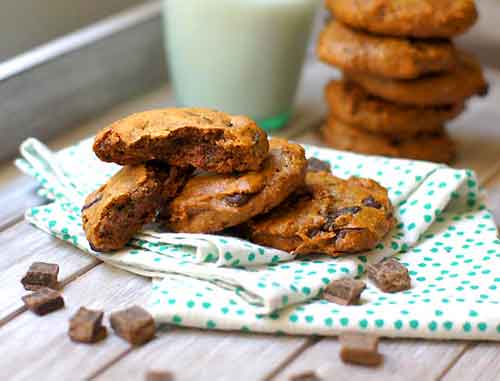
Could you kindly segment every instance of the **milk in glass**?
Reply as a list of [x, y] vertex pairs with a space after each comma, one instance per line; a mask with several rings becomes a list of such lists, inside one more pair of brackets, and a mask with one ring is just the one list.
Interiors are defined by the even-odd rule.
[[315, 13], [320, 0], [164, 0], [164, 10], [167, 53], [170, 75], [178, 105], [185, 107], [208, 107], [234, 114], [245, 114], [255, 119], [265, 128], [277, 128], [284, 124], [291, 114], [293, 101], [306, 51]]

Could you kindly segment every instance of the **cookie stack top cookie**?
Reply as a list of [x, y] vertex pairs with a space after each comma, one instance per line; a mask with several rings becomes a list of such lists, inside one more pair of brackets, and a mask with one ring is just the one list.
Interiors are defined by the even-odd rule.
[[362, 2], [345, 0], [326, 0], [327, 7], [336, 18], [327, 24], [319, 38], [317, 49], [318, 57], [325, 63], [339, 67], [345, 73], [342, 81], [332, 81], [326, 88], [326, 96], [331, 114], [323, 130], [324, 140], [335, 148], [352, 150], [363, 153], [405, 157], [424, 160], [451, 162], [456, 148], [444, 128], [445, 123], [463, 112], [465, 100], [475, 95], [486, 95], [487, 87], [480, 65], [472, 56], [455, 48], [451, 38], [466, 31], [476, 22], [478, 15], [474, 2], [469, 0], [367, 0]]

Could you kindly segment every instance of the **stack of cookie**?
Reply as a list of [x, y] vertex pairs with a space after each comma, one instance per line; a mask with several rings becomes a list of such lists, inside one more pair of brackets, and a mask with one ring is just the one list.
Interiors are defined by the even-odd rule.
[[326, 87], [326, 97], [330, 110], [330, 116], [322, 131], [325, 141], [334, 148], [362, 153], [450, 163], [455, 155], [455, 147], [443, 125], [463, 112], [465, 100], [474, 95], [486, 95], [487, 87], [480, 65], [472, 56], [455, 48], [451, 38], [464, 32], [477, 21], [477, 12], [473, 0], [424, 0], [414, 1], [392, 0], [326, 0], [327, 6], [335, 18], [322, 30], [317, 49], [319, 58], [328, 64], [336, 66], [343, 70], [343, 80], [332, 80]]
[[322, 253], [334, 256], [371, 249], [390, 231], [394, 224], [392, 208], [385, 189], [372, 180], [355, 178], [344, 180], [333, 176], [327, 163], [316, 160], [307, 161], [302, 146], [280, 139], [268, 139], [266, 133], [248, 118], [205, 109], [165, 109], [138, 113], [114, 123], [100, 132], [94, 142], [94, 152], [101, 160], [120, 164], [125, 166], [105, 184], [86, 198], [82, 211], [83, 228], [91, 248], [96, 251], [113, 251], [121, 248], [146, 224], [156, 220], [166, 231], [189, 233], [217, 233], [232, 228], [230, 234], [242, 233], [254, 242], [299, 254]]

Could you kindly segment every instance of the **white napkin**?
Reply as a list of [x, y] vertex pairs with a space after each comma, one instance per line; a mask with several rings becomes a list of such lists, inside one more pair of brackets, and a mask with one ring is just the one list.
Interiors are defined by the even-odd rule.
[[[23, 158], [16, 161], [18, 167], [38, 180], [41, 186], [40, 193], [53, 201], [49, 204], [26, 211], [26, 219], [39, 228], [84, 250], [109, 264], [153, 279], [152, 296], [148, 307], [158, 321], [204, 328], [299, 334], [336, 335], [343, 330], [365, 330], [388, 336], [500, 340], [500, 313], [497, 287], [500, 283], [500, 243], [491, 215], [484, 207], [474, 174], [470, 171], [458, 170], [432, 163], [372, 157], [306, 146], [307, 155], [331, 162], [334, 175], [345, 178], [353, 175], [373, 178], [388, 188], [399, 224], [373, 252], [336, 259], [319, 255], [294, 261], [290, 254], [227, 236], [162, 233], [151, 227], [138, 234], [126, 249], [114, 254], [104, 254], [91, 251], [81, 227], [80, 212], [84, 197], [108, 179], [120, 167], [100, 162], [93, 154], [90, 139], [54, 154], [35, 139], [27, 139], [20, 148]], [[363, 277], [366, 264], [394, 254], [409, 268], [412, 278], [412, 289], [401, 293], [387, 294], [381, 292], [369, 282], [361, 306], [340, 306], [317, 299], [325, 284], [342, 277]]]

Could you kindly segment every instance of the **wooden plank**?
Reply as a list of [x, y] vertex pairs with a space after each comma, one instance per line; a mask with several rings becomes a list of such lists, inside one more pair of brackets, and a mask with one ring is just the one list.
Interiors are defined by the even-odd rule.
[[176, 381], [200, 380], [252, 381], [261, 379], [280, 363], [305, 343], [307, 339], [299, 337], [273, 336], [268, 335], [205, 331], [193, 329], [178, 329], [158, 338], [148, 346], [135, 349], [122, 360], [118, 362], [98, 376], [96, 380], [142, 379], [144, 374], [151, 369], [162, 369], [174, 372]]
[[463, 348], [463, 344], [450, 345], [445, 342], [406, 340], [382, 340], [379, 348], [381, 353], [385, 354], [383, 365], [376, 368], [362, 367], [343, 363], [339, 357], [340, 343], [335, 339], [324, 339], [314, 346], [304, 351], [300, 357], [286, 368], [272, 380], [288, 380], [290, 376], [307, 370], [315, 370], [320, 377], [325, 380], [345, 380], [354, 378], [359, 381], [370, 380], [379, 380], [394, 381], [401, 380], [404, 372], [404, 379], [419, 381], [434, 380], [440, 373], [455, 357], [459, 356]]
[[484, 343], [471, 347], [454, 365], [441, 379], [444, 381], [459, 380], [490, 381], [496, 381], [499, 379], [500, 371], [500, 349], [498, 343]]
[[53, 380], [86, 379], [102, 366], [130, 349], [128, 343], [111, 333], [107, 339], [96, 345], [79, 344], [71, 342], [67, 336], [68, 320], [80, 306], [106, 310], [106, 325], [110, 311], [134, 304], [144, 304], [150, 292], [150, 280], [108, 266], [102, 265], [90, 271], [75, 282], [70, 283], [63, 291], [66, 304], [65, 308], [40, 318], [30, 312], [24, 313], [8, 323], [0, 329], [0, 366], [3, 379], [30, 380], [36, 379]]
[[89, 117], [105, 111], [111, 106], [166, 82], [167, 74], [164, 52], [160, 2], [148, 2], [142, 5], [116, 15], [15, 58], [0, 65], [0, 92], [2, 99], [0, 106], [0, 122], [3, 139], [0, 143], [0, 158], [4, 159], [14, 154], [20, 142], [30, 136], [47, 138]]
[[24, 310], [21, 296], [29, 292], [22, 287], [20, 282], [21, 278], [25, 274], [31, 263], [38, 261], [50, 262], [59, 264], [60, 268], [59, 280], [70, 279], [81, 271], [99, 263], [96, 259], [76, 249], [68, 244], [34, 228], [25, 222], [21, 222], [0, 233], [0, 246], [2, 250], [0, 257], [0, 281], [3, 296], [0, 300], [0, 325], [17, 313]]
[[36, 194], [36, 182], [27, 176], [19, 174], [12, 164], [5, 168], [5, 171], [1, 170], [2, 174], [10, 172], [10, 176], [4, 176], [0, 181], [0, 231], [8, 227], [21, 220], [26, 209], [33, 206], [42, 204], [45, 200]]

